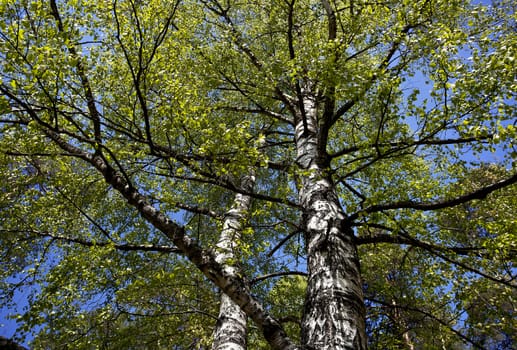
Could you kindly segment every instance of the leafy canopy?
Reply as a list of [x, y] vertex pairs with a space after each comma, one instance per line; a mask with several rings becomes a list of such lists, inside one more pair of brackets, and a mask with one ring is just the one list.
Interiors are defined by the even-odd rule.
[[[148, 217], [139, 215], [138, 200], [125, 194], [87, 157], [95, 155], [117, 172], [128, 190], [135, 189], [153, 208], [183, 227], [187, 236], [205, 249], [213, 249], [243, 176], [254, 174], [257, 181], [241, 239], [236, 244], [236, 259], [257, 298], [280, 321], [293, 339], [297, 338], [306, 282], [303, 277], [286, 277], [290, 272], [305, 273], [305, 254], [298, 195], [305, 170], [298, 168], [293, 124], [303, 86], [310, 86], [311, 98], [318, 102], [323, 156], [329, 156], [328, 172], [354, 231], [359, 249], [368, 311], [367, 329], [371, 348], [502, 348], [514, 339], [515, 319], [516, 186], [515, 163], [516, 20], [514, 2], [502, 0], [487, 6], [452, 0], [390, 1], [333, 1], [331, 17], [324, 1], [307, 0], [293, 1], [60, 1], [2, 0], [0, 4], [0, 176], [1, 304], [14, 308], [14, 290], [30, 290], [29, 305], [19, 312], [20, 338], [34, 336], [34, 348], [93, 348], [207, 348], [217, 316], [218, 290]], [[267, 347], [255, 328], [250, 325], [249, 348]], [[485, 158], [497, 159], [498, 165], [485, 165]]]

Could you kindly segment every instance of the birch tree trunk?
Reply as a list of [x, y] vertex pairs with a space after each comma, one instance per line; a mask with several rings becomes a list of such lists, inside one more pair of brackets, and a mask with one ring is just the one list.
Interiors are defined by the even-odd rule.
[[301, 342], [308, 349], [328, 350], [352, 349], [357, 350], [366, 349], [365, 314], [358, 257], [351, 227], [346, 225], [345, 214], [339, 202], [333, 182], [328, 173], [329, 166], [325, 148], [326, 144], [321, 144], [317, 119], [317, 107], [313, 100], [306, 98], [304, 102], [302, 117], [298, 118], [296, 128], [297, 163], [301, 170], [301, 187], [299, 195], [303, 211], [303, 220], [308, 258], [308, 282], [302, 322]]
[[[222, 292], [221, 297], [220, 309], [214, 333], [214, 340], [212, 346], [212, 350], [246, 350], [246, 344], [247, 316], [233, 300]], [[235, 275], [238, 269], [235, 264], [235, 256], [234, 252], [237, 245], [241, 238], [242, 222], [249, 209], [252, 199], [248, 196], [237, 193], [232, 207], [226, 214], [221, 234], [217, 246], [218, 255], [216, 259], [230, 275]], [[242, 181], [241, 186], [245, 192], [251, 192], [254, 184], [254, 176], [246, 176]]]

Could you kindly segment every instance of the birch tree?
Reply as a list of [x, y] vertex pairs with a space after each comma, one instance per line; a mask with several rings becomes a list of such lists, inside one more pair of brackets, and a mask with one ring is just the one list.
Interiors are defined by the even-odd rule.
[[[511, 341], [514, 323], [516, 222], [511, 211], [517, 179], [515, 168], [515, 74], [516, 38], [515, 5], [509, 0], [494, 1], [491, 5], [452, 0], [384, 1], [273, 0], [240, 2], [231, 0], [171, 1], [160, 0], [60, 1], [5, 0], [0, 3], [0, 120], [1, 178], [2, 304], [14, 308], [13, 294], [30, 286], [27, 309], [19, 310], [20, 337], [34, 337], [34, 348], [164, 348], [261, 349], [484, 348]], [[486, 314], [472, 311], [478, 299], [491, 310]], [[480, 215], [494, 205], [500, 209], [489, 217]], [[466, 227], [476, 228], [475, 240], [468, 238]], [[468, 174], [479, 172], [484, 181], [472, 181]], [[475, 214], [462, 212], [462, 208], [479, 208]]]

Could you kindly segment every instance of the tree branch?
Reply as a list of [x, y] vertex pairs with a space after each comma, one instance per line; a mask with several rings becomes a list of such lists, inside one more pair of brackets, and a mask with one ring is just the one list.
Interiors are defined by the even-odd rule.
[[338, 157], [369, 148], [390, 147], [399, 148], [393, 150], [396, 151], [418, 146], [427, 145], [452, 145], [486, 141], [493, 139], [494, 135], [492, 134], [488, 134], [490, 135], [466, 137], [444, 139], [432, 138], [425, 138], [418, 140], [397, 141], [385, 143], [370, 144], [362, 146], [350, 146], [333, 153], [329, 154], [329, 158], [338, 158]]
[[410, 306], [397, 304], [396, 306], [374, 298], [366, 297], [364, 298], [372, 302], [388, 307], [392, 308], [394, 307], [403, 309], [409, 311], [420, 313], [429, 318], [436, 321], [442, 325], [446, 327], [452, 332], [459, 337], [464, 341], [472, 345], [476, 348], [482, 350], [487, 350], [480, 345], [453, 328], [449, 323], [437, 317], [431, 313], [418, 308], [415, 308]]
[[[44, 232], [31, 230], [29, 231], [24, 231], [39, 237], [49, 238], [53, 240], [77, 244], [87, 247], [112, 247], [117, 250], [124, 251], [142, 251], [149, 252], [172, 253], [183, 253], [178, 248], [171, 246], [148, 244], [113, 243], [113, 241], [107, 242], [103, 241], [99, 242], [87, 240], [81, 238], [59, 235], [48, 232]], [[10, 233], [15, 231], [9, 230], [0, 230], [0, 232]]]
[[446, 252], [452, 252], [459, 255], [469, 256], [474, 255], [481, 257], [486, 254], [486, 248], [474, 247], [442, 246], [421, 241], [415, 238], [410, 238], [394, 234], [382, 234], [378, 233], [373, 235], [361, 237], [357, 237], [355, 241], [357, 245], [384, 243], [407, 245], [420, 248], [427, 250], [434, 250]]
[[290, 239], [296, 235], [300, 233], [298, 230], [289, 234], [285, 237], [276, 245], [270, 251], [267, 255], [267, 257], [270, 257], [279, 249]]
[[444, 247], [422, 241], [412, 237], [407, 233], [398, 233], [401, 235], [376, 235], [370, 238], [366, 237], [362, 238], [356, 238], [357, 244], [377, 243], [381, 242], [399, 244], [404, 244], [423, 249], [443, 260], [460, 267], [466, 270], [474, 273], [494, 282], [502, 284], [512, 288], [517, 288], [517, 285], [511, 283], [511, 281], [500, 279], [492, 276], [480, 270], [461, 262], [448, 257], [441, 252], [453, 252], [460, 255], [468, 255], [469, 250], [473, 250], [475, 248], [449, 247]]
[[[85, 68], [74, 46], [69, 45], [67, 47], [71, 54], [76, 60], [76, 67], [85, 94], [88, 110], [93, 124], [95, 143], [96, 141], [98, 147], [102, 144], [101, 131], [100, 114], [95, 104], [95, 100], [89, 80], [86, 73]], [[52, 14], [57, 23], [58, 29], [61, 33], [67, 34], [65, 30], [57, 7], [56, 0], [50, 0]], [[100, 148], [97, 150], [100, 151]]]
[[477, 199], [483, 199], [491, 193], [495, 191], [511, 185], [517, 182], [517, 173], [512, 176], [504, 180], [495, 183], [472, 192], [455, 198], [438, 200], [430, 202], [402, 201], [391, 203], [373, 205], [350, 215], [347, 219], [349, 221], [354, 221], [361, 215], [384, 211], [386, 210], [407, 209], [412, 209], [422, 211], [427, 211], [447, 208], [452, 207]]
[[[379, 64], [376, 68], [377, 72], [383, 72], [389, 65], [393, 57], [399, 48], [402, 42], [402, 38], [410, 32], [414, 28], [419, 26], [419, 24], [411, 25], [407, 24], [400, 32], [400, 36], [393, 41], [389, 50], [383, 60]], [[359, 101], [359, 95], [358, 95], [348, 101], [339, 108], [334, 114], [331, 121], [331, 126], [335, 123]], [[379, 74], [374, 73], [370, 81], [366, 85], [362, 92], [363, 94], [366, 93], [379, 77]], [[350, 56], [347, 60], [357, 57], [357, 55], [362, 53], [378, 45], [378, 43], [370, 46], [365, 49], [360, 51], [354, 55]]]
[[303, 276], [307, 276], [307, 272], [297, 271], [285, 271], [281, 272], [271, 273], [269, 274], [257, 277], [251, 280], [250, 284], [252, 285], [264, 280], [277, 277], [288, 276], [296, 275]]

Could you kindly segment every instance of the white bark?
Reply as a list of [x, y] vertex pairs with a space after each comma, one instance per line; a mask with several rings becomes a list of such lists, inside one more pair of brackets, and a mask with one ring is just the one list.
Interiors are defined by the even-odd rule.
[[351, 228], [345, 226], [345, 215], [339, 203], [334, 185], [326, 172], [325, 154], [318, 143], [317, 109], [311, 100], [307, 99], [304, 104], [306, 121], [298, 120], [296, 128], [297, 162], [303, 173], [299, 197], [303, 209], [308, 259], [308, 284], [302, 324], [302, 344], [311, 349], [334, 349], [366, 349], [365, 316], [358, 257]]
[[[237, 304], [232, 301], [226, 294], [222, 293], [219, 314], [214, 333], [213, 350], [246, 350], [246, 345], [247, 317]], [[223, 228], [217, 246], [217, 250], [216, 261], [221, 264], [228, 274], [234, 275], [238, 272], [235, 262], [236, 257], [235, 250], [241, 238], [242, 223], [249, 209], [251, 202], [251, 197], [237, 193], [232, 207], [227, 213], [223, 224]], [[246, 176], [242, 182], [242, 187], [246, 192], [250, 192], [254, 184], [254, 176]]]
[[212, 350], [246, 350], [247, 323], [247, 315], [241, 310], [239, 306], [232, 301], [226, 294], [222, 293], [221, 295], [220, 310], [214, 333], [214, 340], [212, 346]]

